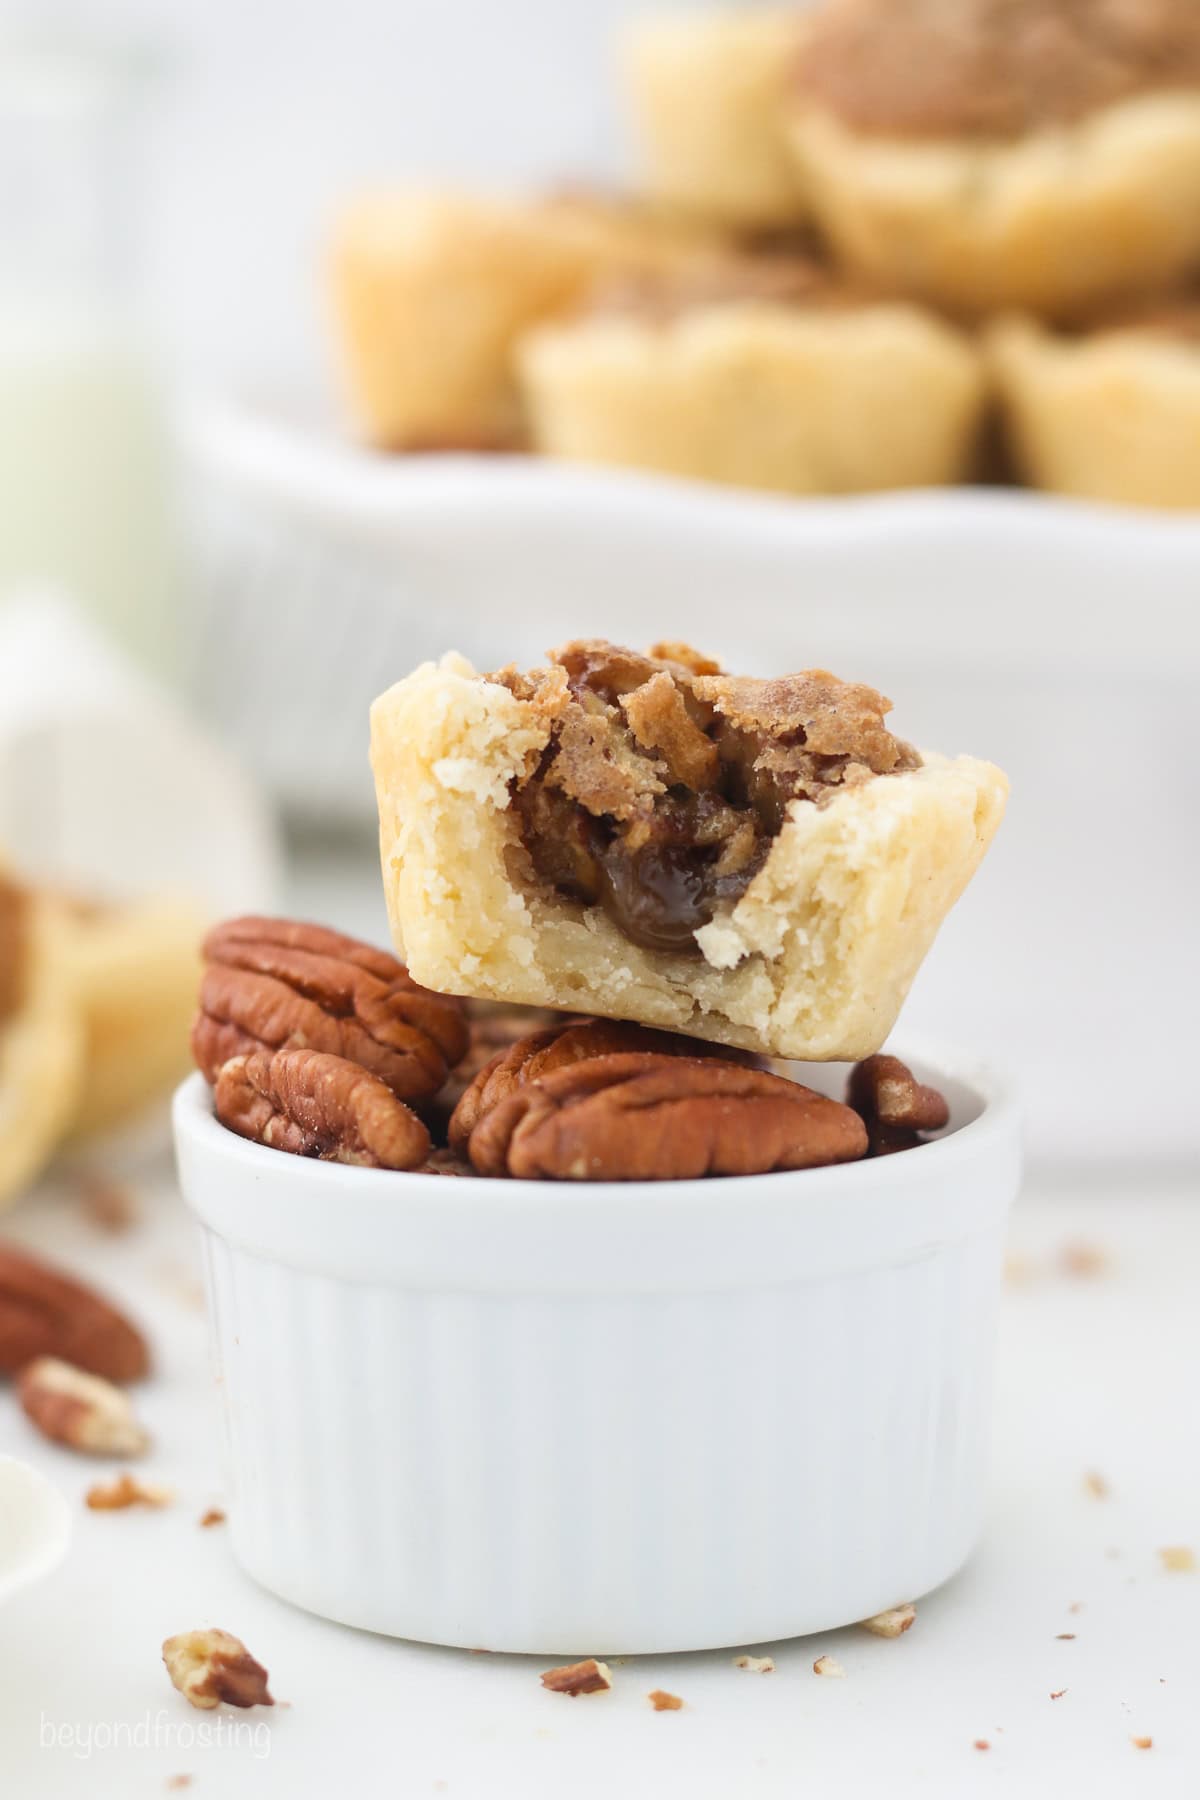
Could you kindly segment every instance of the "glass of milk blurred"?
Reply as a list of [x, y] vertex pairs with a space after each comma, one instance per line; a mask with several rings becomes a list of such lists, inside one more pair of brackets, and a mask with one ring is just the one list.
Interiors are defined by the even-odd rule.
[[143, 662], [164, 671], [172, 661], [175, 594], [165, 423], [160, 391], [135, 302], [140, 131], [146, 70], [129, 57], [71, 45], [0, 42], [0, 606], [16, 589], [57, 589], [88, 611], [105, 633]]

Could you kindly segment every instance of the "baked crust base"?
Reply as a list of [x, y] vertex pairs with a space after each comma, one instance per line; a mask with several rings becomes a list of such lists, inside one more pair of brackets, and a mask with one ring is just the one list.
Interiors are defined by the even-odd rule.
[[1038, 487], [1069, 495], [1144, 507], [1200, 509], [1200, 344], [1149, 331], [1111, 331], [1080, 338], [1062, 338], [1025, 321], [1008, 321], [994, 328], [989, 348], [1012, 450], [1023, 475]]
[[1040, 130], [1013, 141], [954, 139], [917, 141], [857, 132], [811, 101], [798, 103], [788, 131], [813, 211], [848, 268], [892, 288], [970, 316], [1011, 308], [1067, 319], [1110, 301], [1167, 288], [1200, 260], [1200, 92], [1143, 95], [1094, 112], [1076, 123]]
[[510, 783], [540, 754], [549, 733], [530, 705], [454, 656], [420, 668], [381, 697], [372, 709], [372, 758], [379, 805], [383, 877], [394, 941], [416, 980], [439, 991], [618, 1017], [784, 1058], [858, 1061], [881, 1047], [946, 912], [974, 873], [1002, 817], [1008, 785], [1000, 770], [972, 759], [929, 757], [919, 770], [865, 782], [820, 806], [796, 804], [741, 901], [698, 934], [703, 958], [646, 950], [630, 942], [598, 908], [581, 906], [537, 885], [509, 805]]
[[797, 494], [846, 493], [956, 482], [969, 473], [985, 393], [981, 362], [973, 346], [953, 329], [907, 305], [783, 306], [758, 300], [690, 308], [671, 321], [602, 314], [536, 331], [521, 346], [520, 371], [535, 447], [550, 456], [633, 467], [745, 487]]
[[623, 58], [625, 83], [642, 152], [644, 179], [650, 192], [662, 202], [721, 225], [748, 228], [796, 226], [807, 216], [799, 176], [786, 142], [787, 89], [802, 38], [802, 26], [795, 8], [756, 8], [749, 12], [720, 11], [659, 16], [636, 22], [627, 34]]

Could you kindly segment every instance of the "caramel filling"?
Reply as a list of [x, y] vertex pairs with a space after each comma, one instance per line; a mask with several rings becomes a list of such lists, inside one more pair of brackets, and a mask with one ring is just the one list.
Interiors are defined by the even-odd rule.
[[891, 704], [873, 690], [816, 670], [767, 681], [731, 677], [684, 645], [659, 645], [647, 656], [599, 641], [583, 641], [553, 653], [548, 667], [524, 675], [510, 669], [491, 677], [541, 712], [551, 735], [537, 765], [514, 786], [512, 802], [535, 878], [567, 898], [602, 909], [632, 943], [657, 951], [696, 953], [695, 933], [740, 898], [761, 867], [793, 801], [824, 805], [845, 787], [919, 766], [919, 755], [887, 730], [883, 720]]
[[18, 1010], [22, 1000], [26, 954], [28, 902], [25, 891], [0, 875], [0, 1027]]
[[829, 0], [812, 21], [798, 69], [799, 90], [863, 132], [903, 136], [1012, 138], [1039, 127], [1067, 123], [1141, 93], [1200, 86], [1200, 9], [1195, 0]]

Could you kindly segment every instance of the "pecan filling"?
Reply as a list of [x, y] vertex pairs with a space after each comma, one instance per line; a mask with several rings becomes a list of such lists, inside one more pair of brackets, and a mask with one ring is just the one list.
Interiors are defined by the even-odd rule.
[[694, 934], [741, 897], [761, 867], [793, 801], [824, 805], [843, 788], [919, 766], [919, 755], [891, 734], [883, 722], [891, 703], [868, 687], [843, 682], [821, 670], [766, 681], [731, 677], [684, 645], [658, 645], [647, 656], [600, 641], [582, 641], [553, 653], [548, 667], [523, 675], [509, 668], [492, 677], [539, 710], [551, 735], [537, 766], [515, 785], [512, 802], [535, 877], [565, 897], [602, 909], [632, 943], [656, 951], [699, 953]]
[[1193, 0], [952, 0], [828, 0], [813, 19], [798, 72], [801, 89], [861, 131], [895, 135], [1015, 137], [1028, 130], [1071, 121], [1140, 93], [1200, 86], [1200, 9]]
[[27, 896], [23, 890], [0, 875], [0, 1027], [18, 1010], [22, 997], [27, 917]]

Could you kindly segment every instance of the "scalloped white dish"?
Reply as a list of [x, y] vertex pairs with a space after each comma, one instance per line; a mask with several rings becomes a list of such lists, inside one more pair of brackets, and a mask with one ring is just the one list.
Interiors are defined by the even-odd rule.
[[1195, 1166], [1187, 1070], [1191, 1022], [1180, 996], [1180, 971], [1194, 952], [1194, 896], [1200, 886], [1193, 720], [1200, 680], [1200, 518], [1130, 512], [1006, 490], [951, 490], [816, 501], [790, 500], [529, 459], [385, 458], [271, 413], [227, 406], [192, 415], [186, 426], [203, 590], [195, 668], [206, 707], [287, 800], [304, 811], [372, 826], [374, 801], [365, 756], [367, 706], [378, 692], [422, 660], [455, 646], [485, 668], [531, 658], [572, 635], [689, 639], [745, 673], [825, 665], [893, 695], [895, 729], [921, 745], [994, 759], [1013, 779], [1011, 811], [985, 867], [945, 928], [913, 992], [904, 1023], [991, 1045], [1026, 1078], [1033, 1158], [1097, 1168]]

